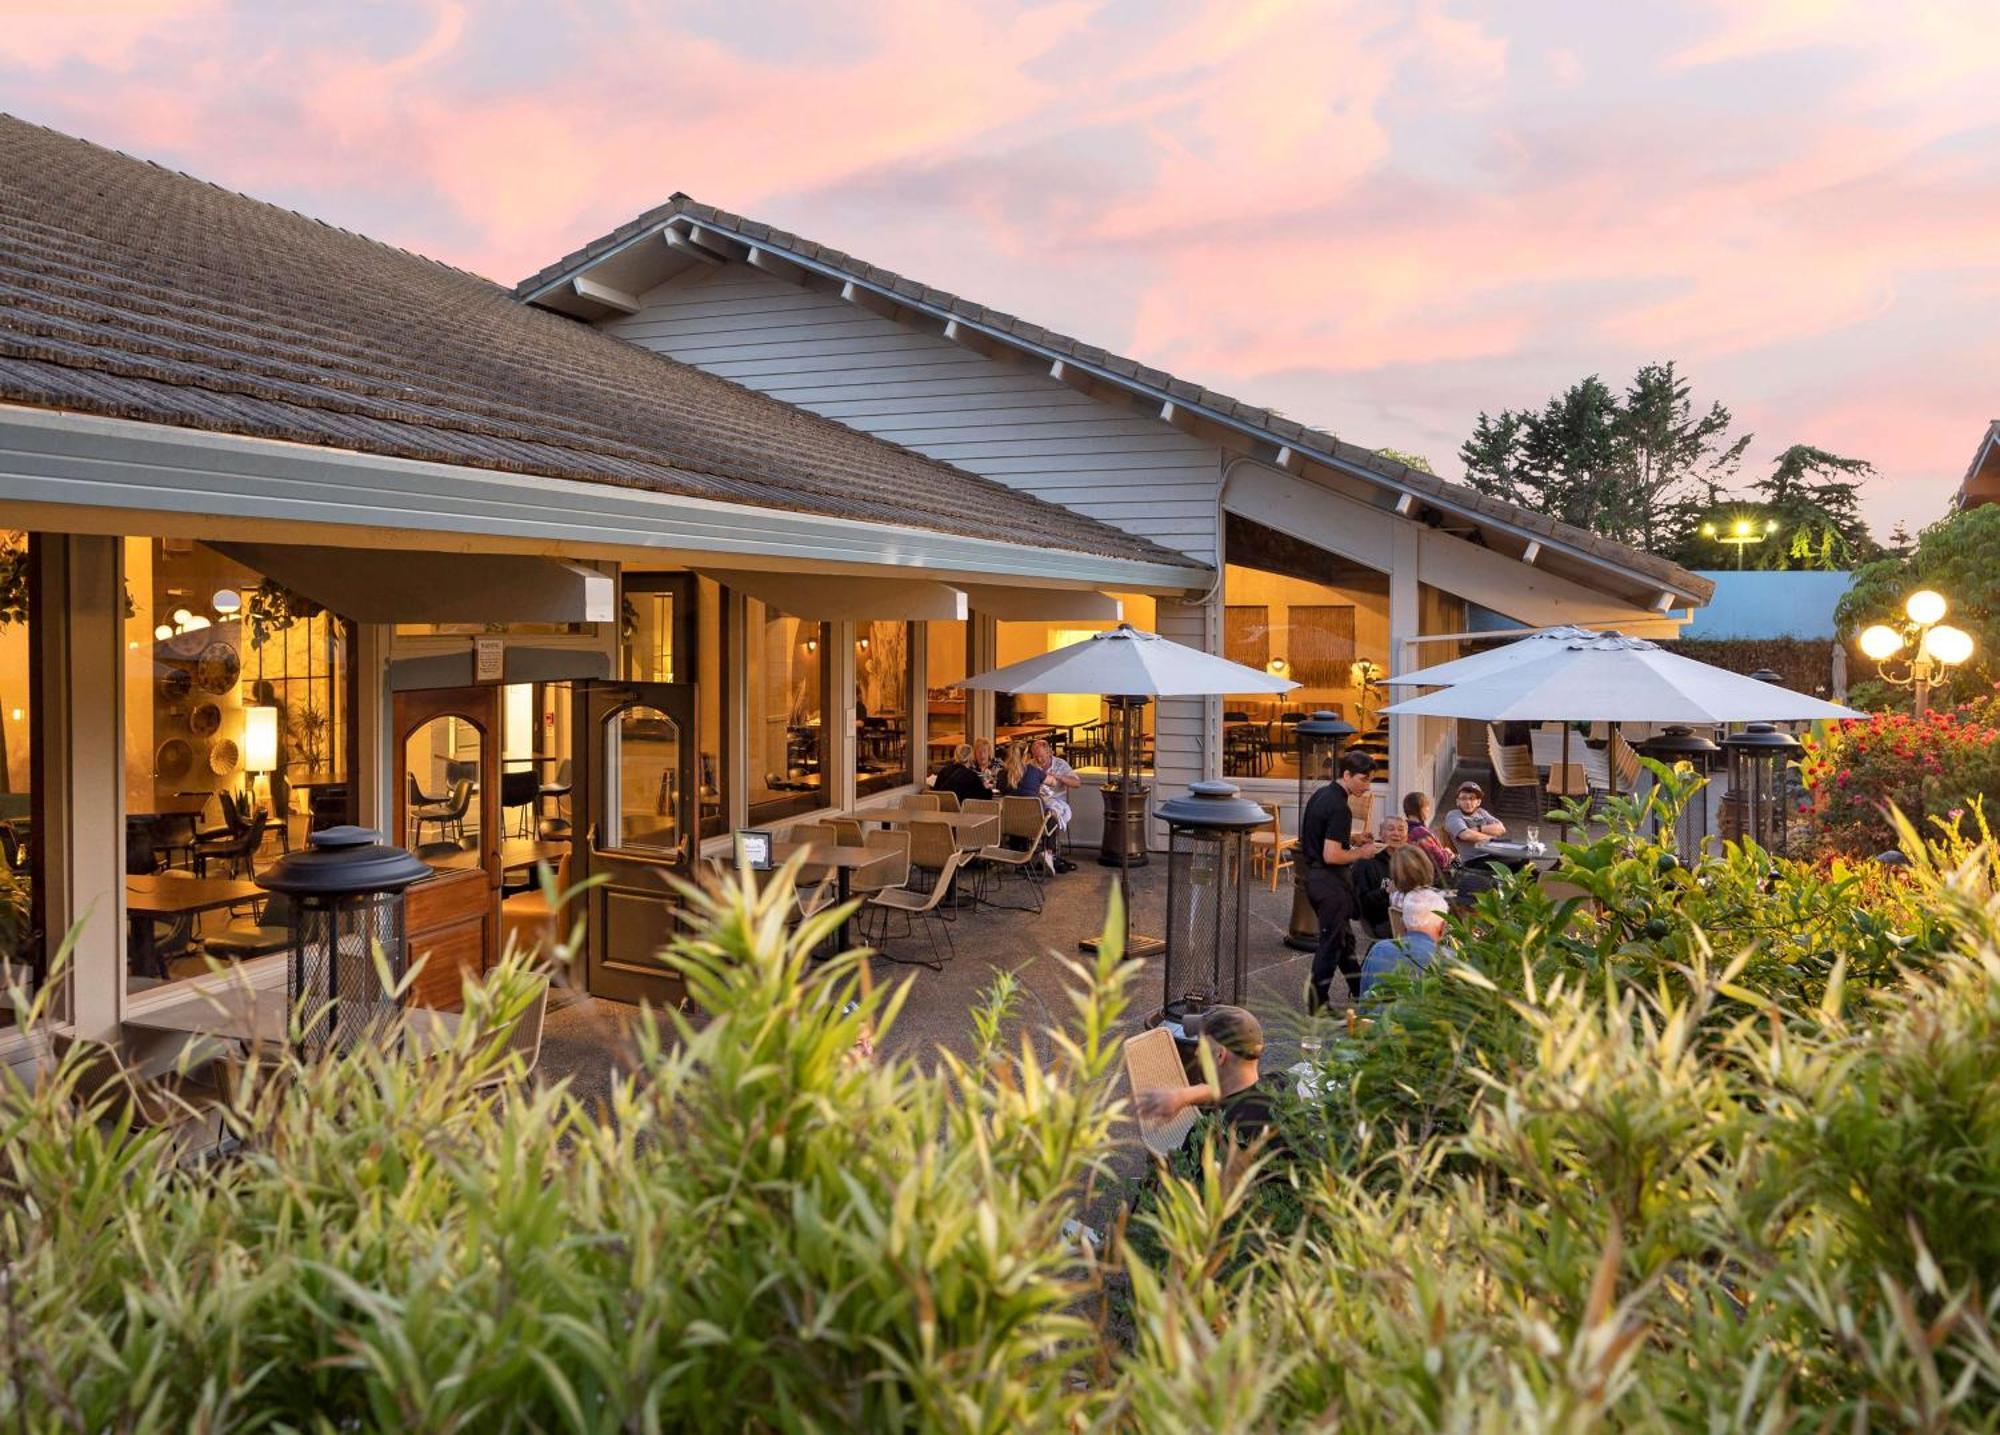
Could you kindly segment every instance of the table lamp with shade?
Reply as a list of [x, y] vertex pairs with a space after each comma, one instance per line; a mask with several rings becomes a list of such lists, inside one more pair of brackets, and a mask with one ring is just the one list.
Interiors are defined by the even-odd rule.
[[244, 767], [251, 779], [253, 791], [256, 779], [260, 774], [267, 778], [278, 769], [278, 709], [273, 706], [258, 705], [246, 707], [243, 745]]

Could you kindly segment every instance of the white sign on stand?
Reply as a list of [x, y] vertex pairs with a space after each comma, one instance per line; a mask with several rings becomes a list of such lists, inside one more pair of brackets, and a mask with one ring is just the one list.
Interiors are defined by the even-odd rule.
[[502, 682], [504, 677], [505, 659], [505, 639], [500, 637], [477, 637], [473, 639], [474, 649], [474, 681], [481, 684]]

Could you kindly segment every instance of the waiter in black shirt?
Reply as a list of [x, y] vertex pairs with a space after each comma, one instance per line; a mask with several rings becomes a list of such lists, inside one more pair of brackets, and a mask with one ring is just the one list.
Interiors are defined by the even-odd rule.
[[1357, 909], [1348, 869], [1354, 863], [1380, 855], [1384, 846], [1376, 841], [1355, 845], [1350, 797], [1363, 795], [1370, 789], [1374, 760], [1367, 752], [1349, 750], [1340, 760], [1335, 778], [1310, 798], [1301, 819], [1298, 858], [1306, 867], [1305, 889], [1320, 926], [1308, 995], [1309, 1008], [1316, 1011], [1330, 1001], [1330, 983], [1336, 969], [1345, 975], [1351, 993], [1358, 985], [1359, 969], [1351, 923]]

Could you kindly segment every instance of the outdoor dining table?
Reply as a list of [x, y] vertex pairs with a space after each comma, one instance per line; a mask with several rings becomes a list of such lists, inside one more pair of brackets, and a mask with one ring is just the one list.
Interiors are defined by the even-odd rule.
[[1479, 856], [1488, 856], [1499, 860], [1509, 867], [1518, 868], [1533, 867], [1541, 870], [1554, 866], [1560, 858], [1561, 853], [1545, 844], [1538, 850], [1531, 848], [1525, 843], [1496, 839], [1481, 844], [1478, 854], [1468, 854], [1468, 860], [1475, 860]]
[[171, 873], [127, 877], [126, 884], [126, 904], [137, 964], [142, 972], [164, 978], [166, 974], [158, 955], [153, 926], [154, 922], [262, 900], [269, 894], [251, 882], [237, 879], [193, 877]]
[[966, 834], [991, 825], [991, 835], [997, 840], [999, 819], [991, 813], [948, 812], [936, 809], [897, 806], [866, 810], [856, 814], [864, 820], [879, 821], [889, 826], [921, 821], [939, 822], [950, 830], [954, 843], [961, 850], [985, 844], [965, 841]]
[[[806, 869], [830, 870], [834, 872], [838, 899], [844, 905], [850, 898], [852, 873], [893, 862], [899, 854], [876, 849], [807, 842], [779, 841], [772, 844], [772, 855], [774, 862], [783, 863], [797, 853], [807, 853]], [[843, 921], [840, 933], [840, 947], [843, 951], [851, 949], [851, 917]]]

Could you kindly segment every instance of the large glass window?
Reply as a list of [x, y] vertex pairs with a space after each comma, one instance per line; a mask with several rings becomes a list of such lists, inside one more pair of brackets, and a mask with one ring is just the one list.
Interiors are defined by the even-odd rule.
[[753, 598], [745, 601], [745, 674], [746, 678], [749, 814], [752, 826], [828, 806], [826, 685], [828, 625], [783, 613]]
[[928, 717], [928, 765], [932, 771], [950, 759], [954, 748], [966, 741], [969, 729], [966, 691], [950, 685], [968, 676], [968, 622], [964, 620], [934, 620], [926, 624], [927, 662], [926, 682]]
[[666, 682], [675, 680], [674, 641], [676, 595], [671, 591], [635, 591], [628, 588], [624, 600], [623, 645], [625, 656], [625, 676], [632, 681]]
[[17, 1018], [6, 987], [30, 994], [38, 982], [44, 958], [35, 929], [37, 876], [33, 827], [33, 736], [37, 726], [31, 679], [33, 615], [30, 610], [30, 546], [26, 532], [0, 532], [0, 978], [0, 1026], [12, 1025]]
[[[995, 694], [995, 737], [1003, 750], [1010, 740], [1030, 741], [1045, 735], [1077, 769], [1114, 767], [1110, 741], [1116, 718], [1100, 694]], [[999, 622], [997, 664], [1004, 666], [1081, 642], [1116, 625], [1108, 621]], [[1124, 621], [1144, 631], [1153, 631], [1157, 620], [1157, 603], [1151, 596], [1122, 594]], [[1149, 703], [1141, 711], [1142, 748], [1137, 758], [1142, 766], [1149, 765], [1155, 706]]]
[[912, 779], [910, 759], [910, 719], [912, 690], [910, 648], [913, 625], [893, 620], [858, 624], [855, 637], [856, 709], [855, 756], [858, 794], [866, 794], [909, 783]]
[[280, 943], [259, 923], [265, 904], [253, 888], [224, 903], [220, 889], [187, 886], [188, 877], [244, 883], [312, 829], [349, 820], [350, 653], [347, 624], [201, 543], [130, 537], [125, 540], [126, 595], [125, 761], [127, 904], [133, 915], [127, 963], [133, 988], [202, 973], [207, 959], [233, 960], [279, 950]]
[[1232, 515], [1227, 540], [1231, 561], [1225, 569], [1224, 650], [1230, 659], [1287, 678], [1301, 685], [1286, 695], [1234, 694], [1223, 699], [1223, 767], [1233, 777], [1296, 778], [1296, 743], [1291, 728], [1306, 713], [1329, 709], [1357, 728], [1362, 744], [1378, 746], [1388, 653], [1388, 576]]
[[695, 580], [695, 613], [696, 753], [699, 805], [698, 832], [703, 838], [718, 836], [728, 831], [729, 819], [724, 784], [728, 769], [721, 757], [726, 731], [724, 720], [724, 640], [722, 619], [723, 595], [719, 584], [705, 577]]

